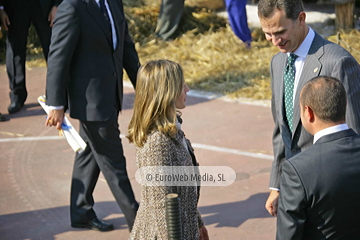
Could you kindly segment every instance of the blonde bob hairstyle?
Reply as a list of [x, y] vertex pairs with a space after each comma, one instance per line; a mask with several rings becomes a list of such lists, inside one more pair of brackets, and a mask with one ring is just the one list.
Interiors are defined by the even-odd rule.
[[184, 84], [184, 77], [182, 68], [179, 64], [168, 60], [159, 60], [155, 61], [150, 61], [141, 66], [137, 74], [136, 93], [134, 103], [134, 112], [128, 128], [128, 133], [127, 138], [138, 147], [142, 147], [146, 141], [148, 134], [156, 130], [174, 137], [177, 132], [176, 121], [176, 113], [175, 103], [182, 93]]

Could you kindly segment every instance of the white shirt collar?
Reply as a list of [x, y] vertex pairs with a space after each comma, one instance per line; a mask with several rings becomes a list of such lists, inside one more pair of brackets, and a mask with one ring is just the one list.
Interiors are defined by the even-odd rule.
[[314, 135], [313, 144], [315, 144], [317, 140], [318, 140], [322, 137], [326, 135], [327, 135], [338, 132], [349, 129], [348, 125], [345, 123], [346, 124], [341, 124], [327, 128], [324, 129], [318, 132]]
[[[309, 26], [309, 31], [306, 37], [299, 47], [294, 53], [295, 54], [299, 57], [305, 59], [310, 49], [310, 48], [315, 36], [315, 32]], [[288, 54], [290, 54], [289, 52]]]

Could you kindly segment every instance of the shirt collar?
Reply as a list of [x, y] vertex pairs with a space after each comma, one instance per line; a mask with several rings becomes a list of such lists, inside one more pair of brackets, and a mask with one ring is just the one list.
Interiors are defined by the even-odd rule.
[[[299, 47], [294, 53], [295, 54], [300, 57], [304, 59], [305, 59], [310, 49], [310, 48], [315, 36], [315, 34], [314, 30], [310, 27], [309, 26], [309, 30], [307, 35], [304, 40]], [[289, 52], [288, 54], [290, 54]]]
[[318, 132], [314, 135], [313, 144], [315, 144], [317, 140], [318, 140], [322, 137], [326, 135], [327, 135], [338, 132], [349, 129], [348, 125], [345, 123], [346, 124], [341, 124], [327, 128], [324, 129]]

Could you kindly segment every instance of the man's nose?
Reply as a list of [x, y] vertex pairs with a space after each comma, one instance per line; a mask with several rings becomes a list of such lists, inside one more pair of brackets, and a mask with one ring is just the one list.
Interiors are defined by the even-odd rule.
[[272, 37], [272, 42], [274, 46], [276, 46], [280, 44], [281, 42], [281, 38], [277, 37], [274, 35]]

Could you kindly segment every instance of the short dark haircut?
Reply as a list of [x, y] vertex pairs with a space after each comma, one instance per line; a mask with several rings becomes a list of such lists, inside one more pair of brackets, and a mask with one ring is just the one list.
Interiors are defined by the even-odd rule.
[[304, 10], [303, 2], [300, 0], [259, 0], [258, 7], [258, 14], [259, 18], [269, 18], [274, 13], [275, 9], [284, 11], [288, 19], [296, 20], [301, 12], [305, 11]]
[[301, 92], [300, 97], [300, 101], [303, 106], [308, 106], [314, 111], [315, 115], [325, 122], [334, 122], [345, 121], [346, 109], [347, 102], [345, 89], [342, 83], [339, 79], [331, 77], [325, 76], [319, 76], [313, 78], [304, 85]]

